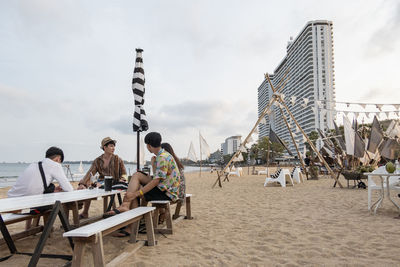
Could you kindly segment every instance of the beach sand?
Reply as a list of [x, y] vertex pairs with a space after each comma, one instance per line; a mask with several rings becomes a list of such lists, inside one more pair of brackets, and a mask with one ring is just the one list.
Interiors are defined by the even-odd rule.
[[[215, 173], [192, 173], [186, 174], [187, 182], [187, 192], [192, 194], [192, 210], [193, 220], [181, 220], [174, 224], [174, 235], [155, 235], [159, 243], [155, 247], [142, 247], [117, 266], [208, 266], [212, 265], [257, 266], [273, 266], [277, 265], [290, 266], [336, 266], [340, 265], [353, 266], [400, 266], [400, 221], [392, 218], [398, 215], [395, 207], [386, 199], [376, 215], [367, 211], [367, 190], [363, 189], [332, 188], [333, 179], [308, 180], [304, 183], [284, 188], [276, 186], [263, 188], [265, 176], [247, 175], [247, 168], [244, 168], [244, 177], [231, 177], [229, 182], [224, 182], [222, 187], [211, 188], [217, 177]], [[106, 263], [111, 261], [123, 252], [129, 253], [136, 245], [127, 243], [128, 238], [119, 238], [108, 236], [103, 239]], [[67, 240], [61, 237], [60, 221], [57, 219], [54, 233], [47, 243], [44, 253], [72, 253]], [[16, 241], [17, 248], [21, 251], [33, 251], [39, 235]], [[26, 266], [29, 260], [27, 256], [16, 255], [0, 265], [15, 266]], [[63, 266], [66, 261], [42, 258], [37, 266]], [[101, 214], [102, 201], [94, 201], [90, 214]], [[90, 267], [93, 263], [89, 247], [86, 251], [85, 260]], [[23, 224], [19, 223], [8, 227], [12, 230], [23, 229]], [[1, 256], [7, 256], [8, 250], [4, 244], [1, 248]], [[0, 189], [0, 197], [6, 197], [6, 189]], [[138, 239], [145, 239], [145, 235], [141, 235]], [[342, 177], [342, 185], [347, 184]], [[378, 199], [375, 191], [373, 199]]]

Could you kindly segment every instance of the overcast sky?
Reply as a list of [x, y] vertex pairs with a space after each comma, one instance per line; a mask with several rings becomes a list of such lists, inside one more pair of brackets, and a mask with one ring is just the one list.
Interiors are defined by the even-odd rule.
[[41, 159], [48, 146], [55, 145], [63, 148], [67, 160], [91, 160], [101, 154], [100, 142], [103, 137], [110, 136], [118, 140], [116, 153], [126, 160], [135, 160], [136, 136], [132, 131], [133, 97], [131, 83], [136, 47], [144, 48], [143, 56], [146, 79], [145, 109], [147, 113], [150, 130], [162, 133], [164, 141], [170, 142], [180, 157], [186, 156], [191, 140], [199, 153], [198, 131], [202, 133], [214, 152], [227, 137], [237, 134], [246, 135], [257, 120], [257, 89], [263, 80], [263, 73], [272, 72], [286, 54], [286, 44], [291, 36], [296, 37], [307, 21], [320, 19], [333, 21], [336, 83], [336, 97], [338, 101], [387, 103], [400, 102], [399, 70], [400, 48], [400, 2], [394, 0], [376, 1], [303, 1], [236, 1], [232, 0], [220, 1], [90, 1], [38, 0], [14, 1], [0, 0], [0, 162], [33, 161]]

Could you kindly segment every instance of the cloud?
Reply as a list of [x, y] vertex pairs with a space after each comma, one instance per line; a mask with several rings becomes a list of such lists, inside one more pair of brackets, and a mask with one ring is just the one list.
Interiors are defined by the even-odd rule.
[[[398, 48], [399, 43], [400, 39], [400, 2], [394, 2], [395, 7], [389, 7], [393, 14], [387, 15], [388, 19], [384, 22], [382, 26], [375, 31], [370, 38], [368, 46], [366, 52], [368, 56], [376, 56], [384, 54], [389, 54]], [[388, 3], [391, 4], [391, 2]]]

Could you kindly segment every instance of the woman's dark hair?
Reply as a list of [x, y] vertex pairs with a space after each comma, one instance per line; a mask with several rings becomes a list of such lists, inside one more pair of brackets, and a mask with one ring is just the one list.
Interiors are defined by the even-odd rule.
[[160, 147], [164, 149], [172, 155], [174, 159], [178, 166], [179, 170], [183, 170], [184, 168], [183, 164], [181, 163], [179, 159], [174, 152], [173, 148], [172, 147], [169, 143], [162, 143]]
[[157, 148], [155, 147], [160, 147], [162, 138], [161, 139], [161, 135], [157, 132], [151, 132], [146, 135], [144, 140], [145, 144], [147, 144], [151, 146]]

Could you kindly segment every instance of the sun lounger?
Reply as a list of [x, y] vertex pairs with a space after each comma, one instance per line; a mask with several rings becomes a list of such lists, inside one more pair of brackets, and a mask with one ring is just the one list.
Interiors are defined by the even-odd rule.
[[291, 184], [293, 187], [293, 181], [288, 170], [284, 169], [282, 169], [279, 174], [277, 178], [275, 178], [267, 177], [264, 184], [264, 187], [266, 187], [268, 183], [278, 182], [282, 187], [286, 187], [286, 183]]
[[131, 225], [132, 233], [130, 236], [130, 242], [136, 242], [136, 237], [138, 232], [139, 220], [144, 217], [145, 218], [147, 237], [147, 244], [150, 246], [155, 246], [155, 240], [151, 212], [156, 209], [153, 207], [140, 207], [124, 212], [102, 220], [67, 232], [63, 234], [63, 237], [69, 237], [74, 239], [74, 252], [72, 266], [85, 266], [82, 261], [85, 245], [87, 244], [91, 245], [94, 262], [94, 266], [105, 266], [103, 243], [102, 237], [111, 233], [124, 226]]

